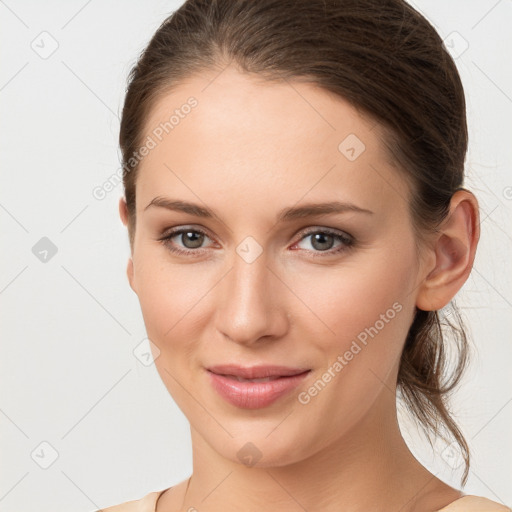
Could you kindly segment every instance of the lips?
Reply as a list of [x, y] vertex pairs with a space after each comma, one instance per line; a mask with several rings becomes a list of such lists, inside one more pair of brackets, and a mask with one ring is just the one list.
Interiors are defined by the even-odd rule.
[[275, 366], [265, 365], [247, 367], [243, 367], [235, 365], [216, 365], [208, 368], [208, 370], [216, 374], [237, 377], [245, 379], [277, 378], [280, 377], [298, 375], [310, 369], [308, 368], [294, 368], [282, 366]]
[[242, 367], [234, 365], [217, 365], [207, 368], [212, 387], [228, 402], [240, 408], [253, 409], [265, 407], [296, 388], [311, 370], [307, 368], [295, 368], [280, 366], [264, 366]]

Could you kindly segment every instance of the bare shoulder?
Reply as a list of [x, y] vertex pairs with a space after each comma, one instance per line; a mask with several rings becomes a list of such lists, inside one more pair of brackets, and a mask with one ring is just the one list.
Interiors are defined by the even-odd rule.
[[159, 512], [164, 511], [168, 512], [175, 511], [179, 510], [183, 502], [186, 492], [188, 485], [189, 479], [186, 479], [179, 483], [163, 491], [157, 500], [155, 505], [154, 512]]
[[156, 503], [159, 497], [165, 490], [161, 490], [148, 493], [143, 497], [139, 499], [129, 501], [94, 511], [95, 512], [155, 512]]
[[140, 500], [135, 500], [127, 502], [121, 504], [115, 505], [100, 509], [93, 512], [136, 512], [139, 510], [139, 506]]
[[140, 508], [139, 506], [141, 500], [135, 500], [123, 503], [96, 510], [95, 512], [138, 512]]
[[511, 508], [487, 498], [470, 495], [466, 495], [438, 511], [439, 512], [512, 512]]

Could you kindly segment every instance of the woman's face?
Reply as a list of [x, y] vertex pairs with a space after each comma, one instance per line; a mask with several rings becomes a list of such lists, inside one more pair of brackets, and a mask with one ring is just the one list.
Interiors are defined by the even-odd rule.
[[[426, 274], [426, 266], [418, 261], [408, 204], [409, 192], [402, 176], [391, 165], [379, 136], [379, 126], [359, 116], [350, 104], [308, 83], [267, 83], [228, 68], [219, 75], [205, 73], [187, 81], [157, 102], [146, 125], [145, 144], [136, 187], [136, 227], [133, 248], [133, 264], [128, 270], [131, 285], [139, 298], [148, 335], [154, 346], [155, 365], [168, 390], [194, 429], [214, 451], [233, 461], [260, 465], [283, 465], [301, 460], [336, 442], [349, 441], [358, 426], [367, 433], [394, 412], [396, 377], [402, 345], [414, 314], [419, 286]], [[297, 376], [283, 377], [285, 369], [269, 369], [269, 382], [242, 381], [225, 375], [263, 376], [259, 373], [242, 373], [243, 368], [279, 365]], [[217, 377], [209, 370], [218, 365], [235, 365], [230, 369], [216, 368]], [[318, 205], [327, 204], [335, 204], [330, 213]]]

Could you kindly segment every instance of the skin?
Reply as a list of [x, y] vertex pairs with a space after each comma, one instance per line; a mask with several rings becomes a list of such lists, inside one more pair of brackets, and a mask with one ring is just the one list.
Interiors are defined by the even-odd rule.
[[[448, 304], [469, 277], [479, 237], [478, 202], [468, 190], [455, 192], [447, 221], [417, 250], [408, 203], [411, 194], [402, 174], [392, 164], [383, 144], [380, 126], [362, 116], [348, 103], [308, 83], [266, 82], [228, 66], [221, 74], [203, 71], [158, 100], [147, 121], [146, 136], [192, 95], [199, 103], [141, 162], [136, 187], [137, 204], [135, 234], [127, 272], [130, 285], [138, 296], [158, 372], [171, 395], [190, 422], [193, 451], [193, 476], [163, 493], [157, 504], [157, 512], [196, 509], [200, 511], [256, 511], [272, 509], [283, 511], [437, 511], [463, 495], [443, 482], [418, 463], [401, 437], [397, 420], [395, 394], [400, 353], [416, 309], [437, 310]], [[204, 367], [222, 362], [242, 365], [275, 364], [313, 369], [298, 389], [264, 409], [244, 410], [227, 403], [211, 386]], [[402, 308], [307, 405], [299, 403], [297, 394], [310, 388], [365, 329], [371, 326], [397, 302]], [[349, 202], [374, 213], [349, 212], [275, 222], [281, 208], [336, 200]], [[157, 196], [193, 202], [216, 212], [212, 219], [147, 205]], [[355, 245], [333, 254], [344, 243], [328, 236], [319, 247], [306, 228], [327, 228], [353, 236]], [[174, 226], [206, 231], [198, 250], [186, 236], [178, 235], [166, 244], [158, 240]], [[354, 133], [367, 147], [353, 162], [338, 150], [339, 143]], [[263, 252], [249, 264], [235, 250], [250, 235]], [[244, 465], [236, 454], [248, 441], [255, 445], [262, 456], [253, 467]], [[129, 223], [123, 198], [119, 204], [122, 222]], [[191, 252], [184, 256], [168, 250], [174, 246]]]

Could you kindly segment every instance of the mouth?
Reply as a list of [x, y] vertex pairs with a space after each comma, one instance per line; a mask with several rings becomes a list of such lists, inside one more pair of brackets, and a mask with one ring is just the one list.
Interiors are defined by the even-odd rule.
[[276, 380], [282, 378], [284, 377], [282, 376], [275, 376], [271, 377], [255, 378], [249, 379], [242, 377], [234, 375], [224, 374], [219, 374], [223, 376], [234, 379], [240, 382], [268, 382], [272, 380]]
[[298, 375], [310, 370], [309, 368], [296, 368], [283, 366], [269, 365], [262, 365], [249, 367], [245, 367], [234, 365], [217, 365], [206, 368], [211, 372], [220, 375], [232, 377], [238, 377], [246, 380], [273, 379], [283, 377], [288, 377]]
[[247, 409], [255, 409], [268, 406], [289, 393], [310, 373], [311, 369], [307, 368], [295, 368], [280, 366], [263, 366], [243, 367], [232, 365], [222, 365], [207, 368], [211, 385], [219, 395], [231, 404], [237, 407]]

